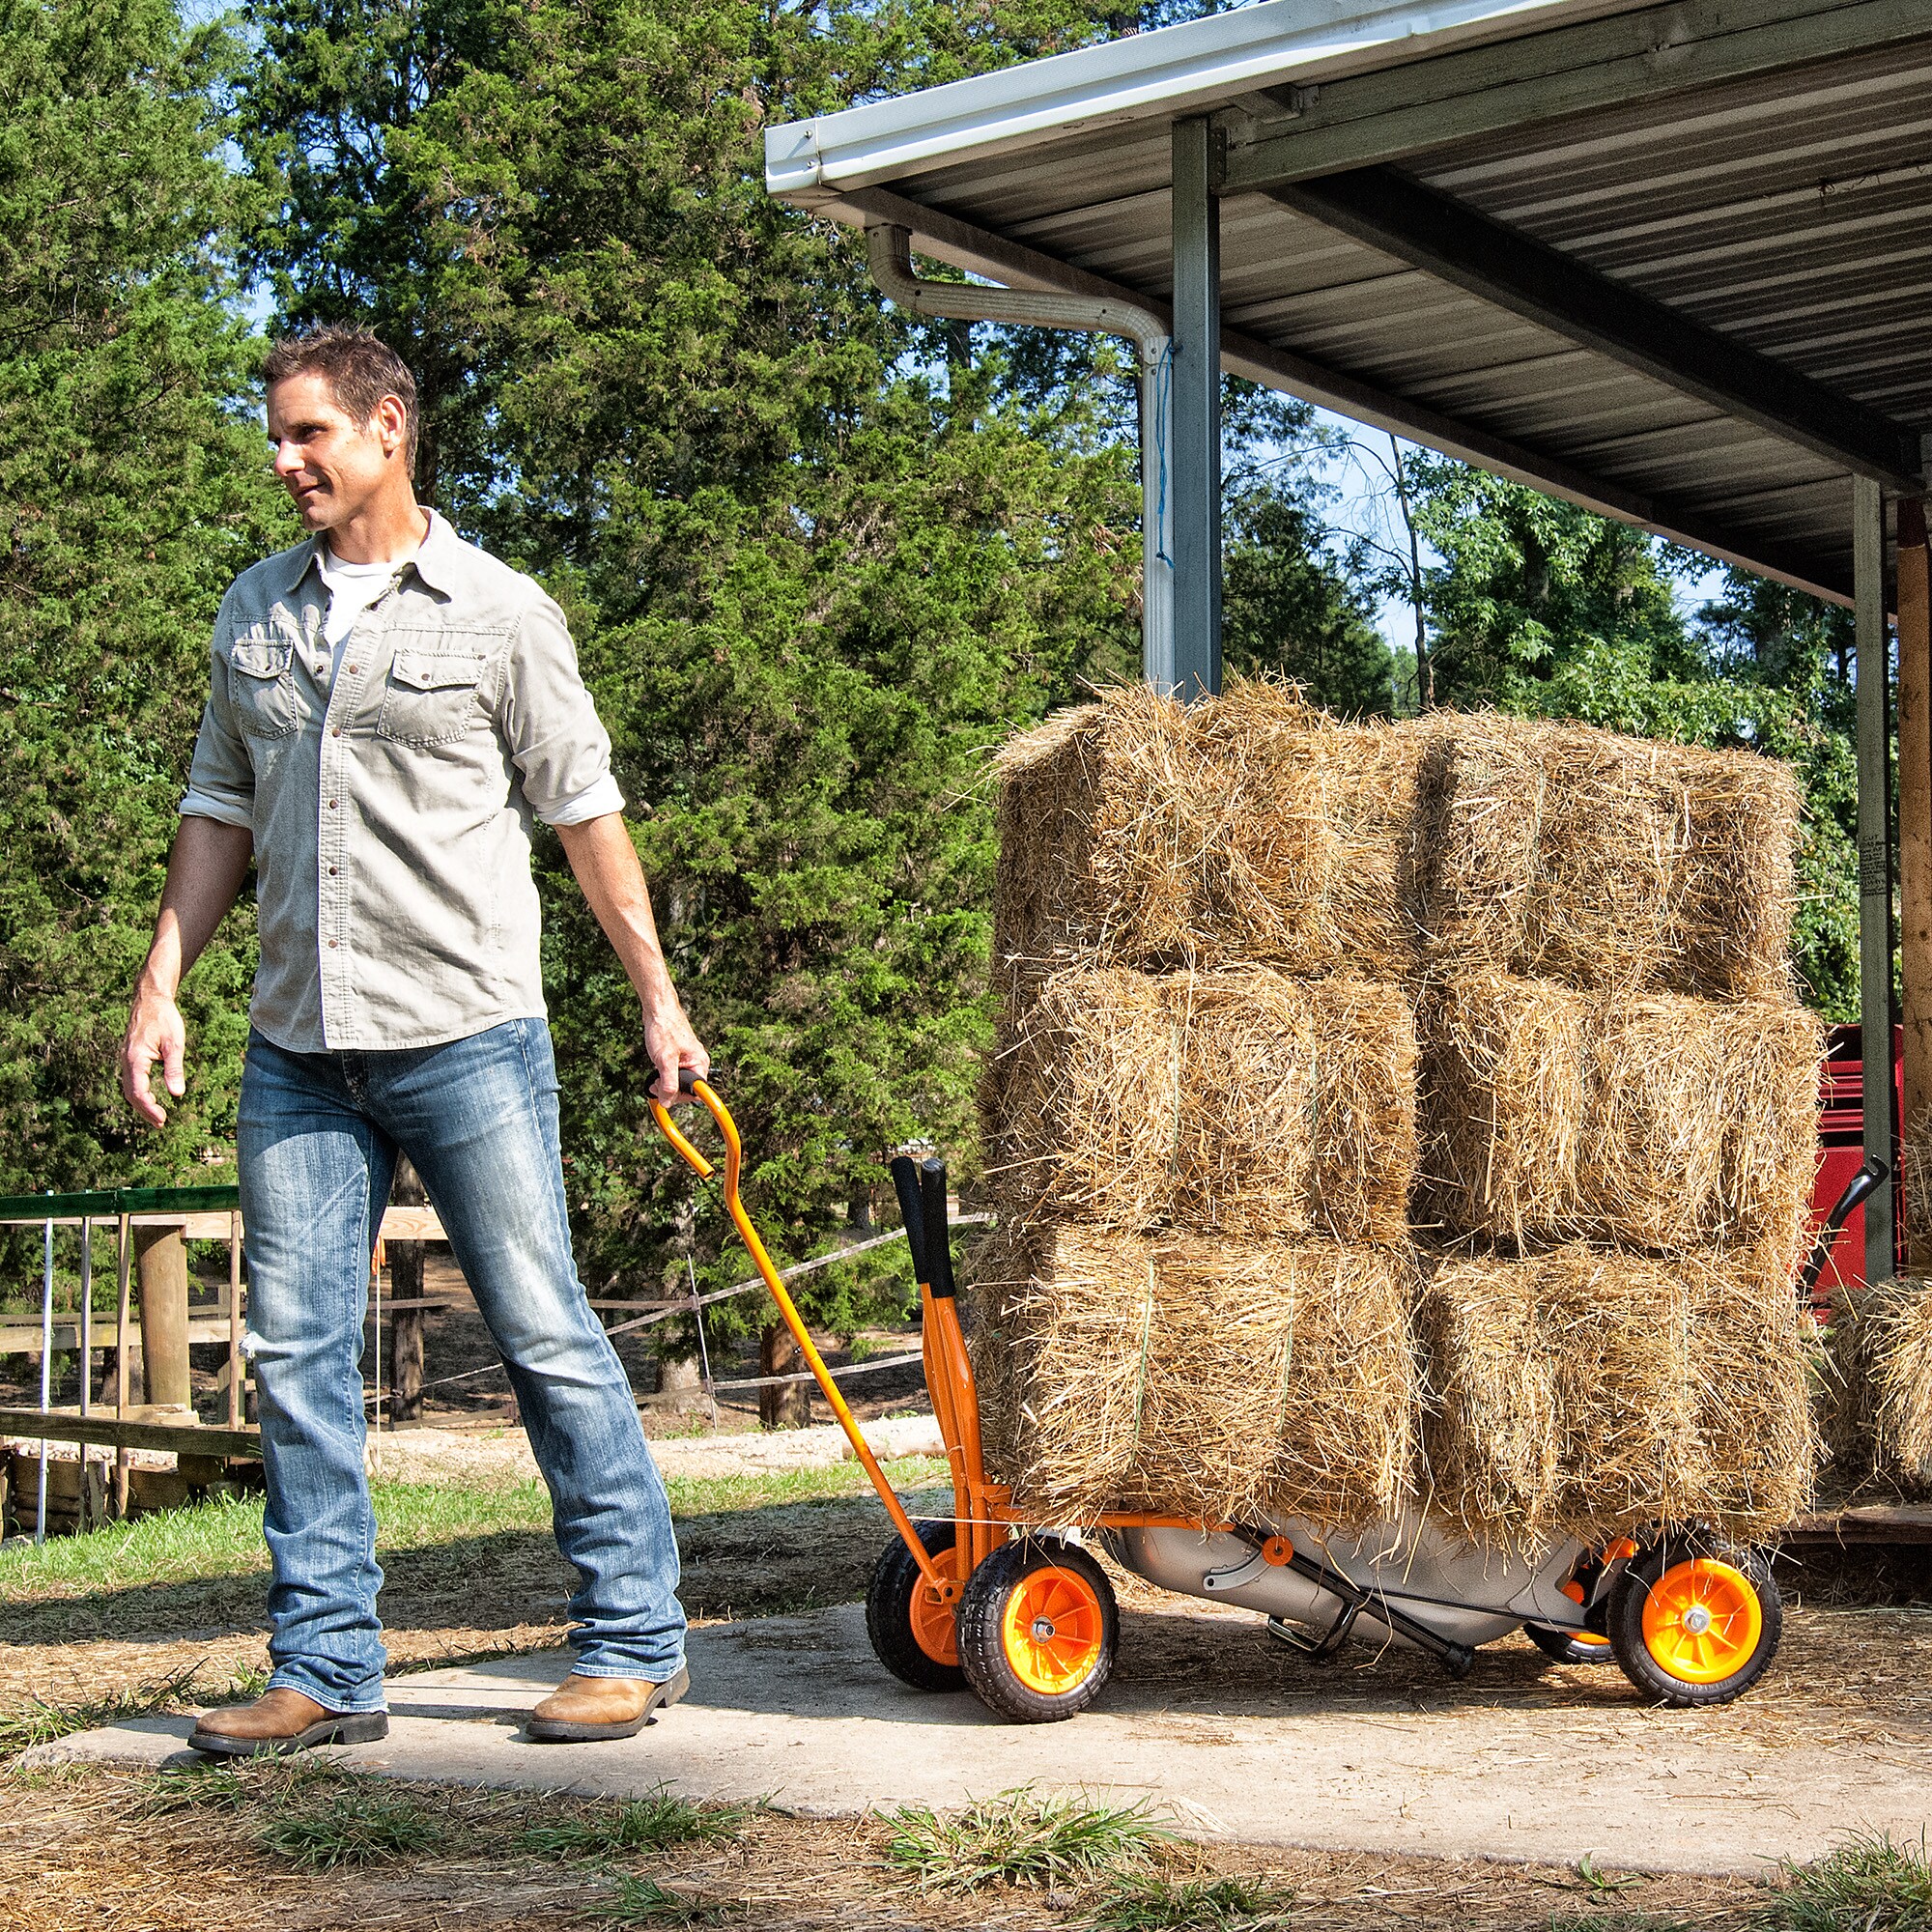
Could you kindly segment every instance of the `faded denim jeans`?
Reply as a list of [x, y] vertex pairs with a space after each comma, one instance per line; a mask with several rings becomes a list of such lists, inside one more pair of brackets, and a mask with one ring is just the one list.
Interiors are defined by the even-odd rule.
[[679, 1565], [667, 1499], [616, 1351], [588, 1306], [572, 1257], [560, 1161], [555, 1066], [544, 1020], [516, 1018], [457, 1041], [413, 1050], [291, 1053], [251, 1032], [240, 1098], [239, 1167], [250, 1284], [247, 1345], [257, 1381], [268, 1491], [265, 1533], [270, 1555], [270, 1686], [295, 1688], [335, 1713], [383, 1709], [385, 1656], [376, 1604], [382, 1578], [364, 1463], [365, 1416], [360, 1366], [373, 1245], [400, 1150], [413, 1161], [506, 1367], [536, 1461], [551, 1492], [557, 1545], [581, 1578], [570, 1605], [579, 1673], [666, 1681], [681, 1667], [685, 1620], [675, 1596]]

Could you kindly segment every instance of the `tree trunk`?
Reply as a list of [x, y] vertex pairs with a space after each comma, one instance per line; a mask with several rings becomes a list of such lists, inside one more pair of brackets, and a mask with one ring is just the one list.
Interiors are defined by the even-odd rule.
[[[810, 1382], [803, 1381], [764, 1387], [759, 1390], [760, 1424], [767, 1429], [802, 1428], [810, 1425]], [[788, 1329], [781, 1322], [763, 1328], [760, 1343], [760, 1375], [766, 1377], [798, 1373], [804, 1368], [803, 1358]]]
[[[398, 1423], [421, 1421], [425, 1313], [424, 1309], [398, 1309], [392, 1320], [390, 1415]], [[424, 1245], [416, 1240], [386, 1243], [392, 1298], [398, 1302], [421, 1298], [424, 1291]], [[408, 1157], [399, 1155], [390, 1200], [398, 1206], [419, 1207], [427, 1205], [427, 1193]]]

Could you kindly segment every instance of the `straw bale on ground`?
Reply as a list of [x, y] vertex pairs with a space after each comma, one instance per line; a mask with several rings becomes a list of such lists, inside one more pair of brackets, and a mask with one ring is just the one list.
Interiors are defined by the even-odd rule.
[[1271, 965], [1299, 975], [1342, 971], [1367, 978], [1397, 978], [1412, 969], [1417, 952], [1407, 875], [1423, 743], [1387, 725], [1348, 726], [1301, 700], [1293, 688], [1250, 680], [1189, 709], [1139, 687], [1108, 692], [1099, 702], [1062, 713], [1009, 744], [1002, 755], [994, 949], [1002, 990], [1013, 1004], [1056, 966], [1112, 964], [1159, 970], [1224, 963]]
[[1482, 968], [1631, 992], [1662, 990], [1718, 999], [1781, 996], [1789, 990], [1787, 949], [1795, 895], [1792, 861], [1802, 793], [1789, 766], [1758, 755], [1620, 737], [1598, 729], [1479, 714], [1436, 714], [1409, 727], [1426, 739], [1416, 847], [1417, 916], [1435, 957], [1449, 971]]
[[1148, 1238], [1071, 1224], [1004, 1225], [979, 1248], [974, 1263], [974, 1350], [989, 1471], [1012, 1484], [1017, 1508], [1042, 1520], [1087, 1521], [1110, 1508], [1193, 1515], [1219, 1521], [1296, 1515], [1326, 1526], [1362, 1526], [1396, 1512], [1408, 1492], [1415, 1394], [1408, 1317], [1412, 1273], [1405, 1251], [1348, 1247], [1331, 1241], [1238, 1243], [1170, 1234]]
[[1829, 1339], [1831, 1372], [1826, 1404], [1826, 1431], [1833, 1456], [1854, 1479], [1870, 1476], [1913, 1493], [1932, 1490], [1932, 1279], [1910, 1275], [1864, 1289], [1841, 1290], [1834, 1298]]
[[982, 1088], [986, 1172], [1003, 1204], [1024, 1218], [1069, 1215], [1134, 1232], [1161, 1222], [1252, 1237], [1324, 1233], [1343, 1241], [1404, 1240], [1415, 1161], [1415, 1041], [1411, 1012], [1400, 988], [1350, 980], [1298, 981], [1265, 969], [1155, 977], [1120, 969], [1067, 971], [1049, 980], [1000, 1042]]
[[1782, 1259], [1769, 1252], [1694, 1254], [1666, 1262], [1574, 1244], [1531, 1259], [1465, 1258], [1438, 1264], [1422, 1290], [1418, 1318], [1429, 1397], [1421, 1435], [1434, 1511], [1485, 1545], [1576, 1535], [1596, 1544], [1659, 1520], [1704, 1522], [1730, 1536], [1755, 1537], [1788, 1522], [1806, 1507], [1817, 1458], [1803, 1330]]
[[1719, 1003], [1668, 995], [1617, 999], [1547, 981], [1471, 971], [1434, 985], [1421, 1005], [1420, 1213], [1453, 1235], [1518, 1243], [1587, 1238], [1662, 1249], [1771, 1242], [1796, 1260], [1813, 1183], [1820, 1024], [1808, 1010], [1786, 999]]

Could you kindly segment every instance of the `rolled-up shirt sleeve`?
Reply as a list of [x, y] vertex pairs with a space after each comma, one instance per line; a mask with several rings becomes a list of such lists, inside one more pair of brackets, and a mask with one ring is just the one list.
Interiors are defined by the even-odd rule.
[[254, 765], [232, 716], [225, 645], [231, 634], [226, 599], [212, 641], [210, 694], [197, 738], [186, 791], [179, 806], [179, 815], [205, 817], [253, 831], [255, 781]]
[[569, 826], [623, 809], [624, 800], [611, 770], [611, 742], [582, 677], [564, 615], [558, 607], [546, 598], [525, 614], [518, 636], [512, 640], [504, 675], [500, 722], [506, 744], [530, 810], [547, 824]]

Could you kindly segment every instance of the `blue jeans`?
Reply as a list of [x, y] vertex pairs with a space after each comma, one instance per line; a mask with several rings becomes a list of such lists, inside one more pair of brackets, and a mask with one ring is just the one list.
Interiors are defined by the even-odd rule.
[[572, 1256], [559, 1152], [556, 1078], [548, 1027], [541, 1019], [517, 1019], [457, 1041], [419, 1050], [291, 1053], [251, 1032], [241, 1091], [238, 1161], [249, 1276], [248, 1349], [257, 1381], [268, 1492], [265, 1531], [270, 1556], [270, 1686], [295, 1688], [336, 1713], [382, 1710], [385, 1657], [376, 1605], [382, 1578], [364, 1463], [365, 1418], [360, 1365], [372, 1250], [400, 1150], [414, 1163], [507, 1370], [535, 1458], [551, 1492], [557, 1544], [581, 1578], [570, 1604], [578, 1673], [666, 1681], [681, 1667], [685, 1620], [675, 1596], [679, 1565], [667, 1499], [617, 1352], [588, 1306]]

